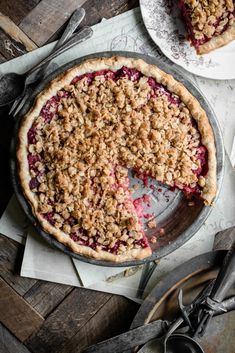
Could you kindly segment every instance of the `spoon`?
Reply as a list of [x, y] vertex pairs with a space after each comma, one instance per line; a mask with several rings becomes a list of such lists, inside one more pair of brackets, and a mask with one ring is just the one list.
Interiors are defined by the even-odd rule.
[[[35, 72], [38, 71], [39, 64], [37, 64], [27, 72], [23, 74], [19, 74], [11, 72], [4, 75], [0, 80], [0, 106], [6, 105], [12, 102], [21, 95], [23, 94], [27, 85], [35, 81]], [[69, 21], [69, 22], [62, 36], [55, 46], [53, 50], [54, 53], [69, 39], [83, 19], [85, 15], [85, 11], [83, 8], [79, 8], [75, 10]], [[44, 67], [40, 66], [41, 70], [40, 71], [40, 75], [43, 76], [47, 67], [52, 59], [48, 60], [45, 64], [45, 58], [44, 61]], [[36, 81], [39, 75], [36, 75], [37, 76]]]
[[198, 342], [186, 335], [182, 334], [173, 334], [168, 338], [165, 349], [163, 343], [160, 339], [156, 339], [149, 342], [142, 347], [138, 352], [139, 353], [204, 353], [204, 351]]

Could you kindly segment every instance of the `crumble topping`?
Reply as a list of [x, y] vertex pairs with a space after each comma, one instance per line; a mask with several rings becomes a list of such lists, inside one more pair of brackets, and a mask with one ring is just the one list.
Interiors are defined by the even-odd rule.
[[[183, 14], [187, 22], [187, 25], [191, 34], [195, 40], [194, 44], [199, 45], [203, 44], [214, 36], [221, 34], [225, 30], [234, 23], [234, 4], [233, 0], [182, 0], [180, 5], [183, 9]], [[188, 16], [191, 20], [189, 22]]]
[[119, 255], [128, 250], [147, 247], [148, 243], [144, 233], [128, 187], [128, 168], [133, 168], [171, 186], [176, 186], [188, 192], [198, 193], [205, 183], [206, 165], [206, 148], [201, 145], [199, 133], [187, 107], [173, 94], [153, 79], [145, 77], [136, 70], [123, 67], [120, 76], [109, 70], [77, 77], [67, 86], [48, 101], [44, 106], [28, 132], [28, 161], [31, 178], [29, 186], [39, 200], [38, 210], [50, 224], [69, 235], [76, 242], [96, 250], [105, 250]]

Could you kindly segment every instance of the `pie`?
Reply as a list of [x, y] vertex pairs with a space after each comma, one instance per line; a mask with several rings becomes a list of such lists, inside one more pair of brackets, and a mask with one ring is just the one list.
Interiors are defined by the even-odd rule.
[[206, 54], [213, 50], [223, 46], [235, 39], [235, 23], [234, 19], [235, 17], [234, 0], [180, 0], [179, 4], [182, 12], [183, 17], [189, 36], [190, 41], [195, 48], [198, 54]]
[[151, 248], [140, 219], [142, 210], [135, 205], [129, 186], [128, 173], [129, 167], [141, 174], [149, 176], [170, 186], [179, 188], [188, 195], [194, 195], [201, 198], [206, 205], [212, 205], [216, 192], [216, 155], [213, 132], [205, 112], [198, 102], [181, 83], [155, 66], [148, 64], [142, 60], [123, 57], [112, 57], [88, 60], [69, 70], [52, 81], [36, 99], [34, 105], [21, 122], [17, 152], [20, 182], [25, 196], [31, 205], [34, 214], [44, 230], [75, 252], [88, 257], [116, 262], [145, 258], [151, 255]]

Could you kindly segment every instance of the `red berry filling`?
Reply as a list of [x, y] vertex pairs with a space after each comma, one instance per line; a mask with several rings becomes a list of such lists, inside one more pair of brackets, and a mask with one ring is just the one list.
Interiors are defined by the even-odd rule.
[[[192, 19], [192, 15], [195, 10], [195, 6], [189, 6], [184, 0], [180, 0], [179, 5], [186, 28], [189, 35], [190, 40], [193, 46], [197, 49], [202, 45], [206, 43], [211, 40], [212, 36], [219, 36], [228, 29], [230, 19], [235, 17], [235, 12], [227, 11], [226, 6], [224, 9], [224, 13], [216, 18], [212, 23], [208, 22], [209, 26], [213, 26], [214, 28], [212, 31], [210, 28], [206, 31], [202, 32], [202, 38], [196, 38], [195, 33], [199, 32], [201, 28], [198, 25], [200, 22], [200, 14], [197, 21], [195, 21], [195, 25], [193, 24]], [[209, 21], [209, 18], [216, 16], [215, 11], [211, 12], [211, 14], [208, 13], [208, 9], [206, 9], [207, 16]], [[203, 16], [205, 12], [202, 12], [201, 16]], [[228, 21], [224, 21], [227, 17]], [[205, 5], [202, 5], [202, 9], [203, 7]], [[219, 5], [214, 5], [217, 6]]]
[[[110, 70], [103, 70], [85, 74], [75, 77], [70, 84], [75, 85], [79, 81], [85, 78], [90, 86], [97, 76], [103, 76], [108, 80], [116, 81], [123, 77], [128, 77], [129, 80], [136, 82], [144, 75], [137, 70], [123, 66], [123, 67], [115, 72]], [[129, 181], [127, 177], [121, 184], [116, 174], [116, 165], [109, 175], [114, 179], [113, 188], [117, 193], [120, 188], [125, 189], [126, 195], [126, 207], [132, 209], [133, 215], [137, 215], [139, 219], [139, 224], [141, 224], [140, 218], [143, 217], [147, 219], [153, 215], [143, 213], [143, 209], [142, 202], [149, 204], [150, 200], [149, 196], [145, 195], [140, 199], [132, 200], [129, 188]], [[86, 230], [81, 226], [77, 232], [71, 231], [70, 234], [71, 239], [81, 245], [89, 246], [93, 249], [101, 249], [116, 254], [121, 245], [126, 245], [126, 241], [121, 240], [117, 240], [112, 248], [103, 244], [98, 242], [99, 234], [94, 237], [89, 237]], [[41, 110], [40, 115], [43, 119], [45, 124], [50, 124], [53, 118], [58, 118], [58, 108], [62, 99], [70, 97], [70, 93], [61, 89], [59, 93], [48, 100]], [[175, 105], [179, 106], [180, 102], [180, 98], [168, 91], [166, 87], [156, 82], [153, 77], [148, 77], [148, 85], [152, 88], [151, 93], [148, 99], [160, 96], [165, 96], [171, 105]], [[43, 162], [43, 152], [36, 154], [28, 153], [28, 160], [29, 170], [35, 172], [29, 183], [30, 189], [37, 189], [40, 183], [38, 178], [46, 172], [38, 169], [38, 162]], [[208, 170], [207, 155], [207, 151], [205, 147], [201, 145], [198, 149], [197, 157], [201, 162], [201, 167], [194, 171], [197, 176], [206, 174]], [[50, 201], [51, 212], [43, 213], [43, 217], [52, 225], [54, 226], [56, 222], [55, 215], [57, 213], [61, 216], [60, 212], [56, 211], [54, 205], [54, 201]], [[38, 127], [35, 123], [28, 131], [28, 144], [33, 145], [37, 144], [37, 131]], [[184, 184], [175, 183], [174, 185], [180, 189], [188, 193], [200, 193], [201, 188], [197, 185], [193, 188]], [[141, 226], [141, 232], [143, 235], [142, 239], [134, 240], [134, 244], [136, 244], [143, 248], [148, 247], [148, 241], [144, 233], [142, 225]], [[148, 187], [148, 175], [137, 170], [137, 176], [143, 180], [144, 186]], [[77, 221], [72, 217], [67, 218], [62, 225], [68, 225], [72, 227]], [[94, 196], [96, 192], [94, 185], [93, 190]], [[132, 237], [131, 231], [128, 237]], [[55, 202], [57, 199], [57, 195], [55, 195]]]

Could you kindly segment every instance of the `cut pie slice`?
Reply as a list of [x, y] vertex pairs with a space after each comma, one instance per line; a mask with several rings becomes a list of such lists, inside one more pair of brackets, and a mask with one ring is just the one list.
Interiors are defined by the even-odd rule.
[[128, 169], [132, 168], [140, 174], [150, 176], [163, 183], [199, 197], [208, 205], [212, 204], [216, 191], [216, 154], [213, 133], [205, 112], [197, 101], [184, 86], [156, 67], [141, 60], [121, 57], [111, 57], [86, 61], [68, 71], [54, 80], [37, 98], [33, 107], [22, 121], [19, 133], [19, 144], [17, 154], [19, 166], [19, 176], [23, 191], [43, 229], [52, 235], [75, 252], [93, 258], [117, 262], [145, 258], [151, 254], [151, 249], [141, 223], [141, 209], [136, 206], [129, 189]]
[[213, 50], [223, 46], [235, 39], [235, 24], [234, 19], [235, 15], [234, 4], [234, 0], [180, 0], [179, 3], [187, 30], [189, 35], [189, 39], [196, 50], [198, 54], [206, 54]]

